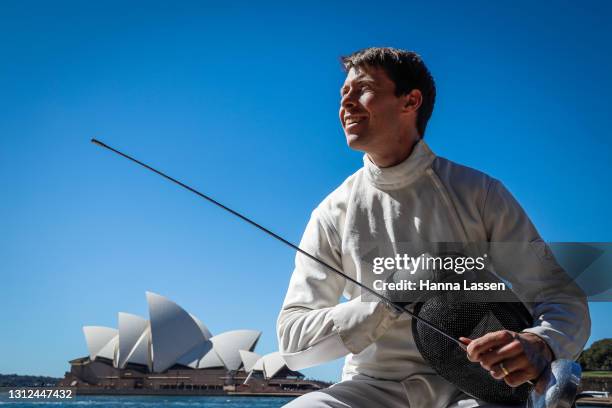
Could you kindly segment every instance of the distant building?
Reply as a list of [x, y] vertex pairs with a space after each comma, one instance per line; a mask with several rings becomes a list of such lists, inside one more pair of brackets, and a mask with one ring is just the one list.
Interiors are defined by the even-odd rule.
[[235, 395], [298, 395], [327, 387], [329, 383], [305, 380], [303, 374], [290, 370], [278, 352], [261, 356], [253, 351], [262, 332], [251, 330], [234, 330], [213, 336], [201, 321], [170, 300], [155, 293], [147, 292], [150, 320], [128, 313], [118, 313], [118, 329], [99, 326], [88, 326], [82, 327], [90, 355], [70, 361], [71, 369], [60, 382], [59, 386], [76, 388], [78, 394]]

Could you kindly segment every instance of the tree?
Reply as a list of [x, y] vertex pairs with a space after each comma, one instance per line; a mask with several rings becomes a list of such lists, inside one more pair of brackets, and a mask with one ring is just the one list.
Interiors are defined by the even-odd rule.
[[602, 339], [593, 343], [590, 348], [582, 352], [582, 353], [578, 360], [583, 370], [588, 371], [612, 371], [612, 339]]

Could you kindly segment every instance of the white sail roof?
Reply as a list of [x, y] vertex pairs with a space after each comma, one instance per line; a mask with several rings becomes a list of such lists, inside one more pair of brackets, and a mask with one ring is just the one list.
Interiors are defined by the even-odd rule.
[[208, 329], [197, 317], [192, 314], [189, 314], [199, 327], [206, 340], [210, 339], [212, 336], [211, 332]]
[[147, 300], [149, 308], [151, 331], [153, 360], [153, 372], [162, 372], [174, 365], [178, 359], [186, 353], [207, 340], [204, 336], [201, 328], [187, 312], [175, 303], [160, 295], [150, 292], [146, 292]]
[[160, 295], [150, 292], [145, 292], [149, 308], [150, 320], [133, 314], [121, 312], [117, 315], [119, 329], [99, 326], [87, 326], [83, 327], [91, 360], [101, 356], [112, 360], [115, 367], [125, 368], [128, 363], [146, 365], [152, 372], [162, 372], [176, 364], [182, 365], [196, 369], [220, 367], [235, 371], [243, 365], [246, 371], [258, 370], [269, 372], [271, 377], [282, 368], [280, 357], [266, 356], [262, 357], [252, 351], [262, 332], [251, 330], [236, 330], [222, 333], [213, 337], [207, 327], [196, 317], [187, 312], [175, 303]]
[[200, 360], [197, 367], [201, 369], [206, 368], [224, 367], [224, 363], [216, 352], [213, 348], [204, 355]]
[[121, 312], [118, 313], [119, 343], [119, 351], [118, 368], [124, 368], [128, 361], [128, 359], [142, 335], [148, 327], [148, 321], [142, 317], [132, 314]]
[[264, 355], [257, 360], [253, 365], [249, 371], [262, 371], [266, 379], [269, 379], [273, 377], [286, 366], [286, 362], [282, 357], [279, 352], [275, 352]]
[[264, 371], [264, 359], [262, 356], [260, 359], [256, 361], [254, 365], [252, 367], [252, 371]]
[[229, 370], [238, 370], [242, 364], [242, 360], [240, 355], [239, 350], [243, 350], [252, 351], [262, 332], [251, 330], [235, 330], [222, 333], [216, 336], [213, 336], [210, 340], [213, 344], [214, 350], [220, 358], [225, 366]]
[[136, 364], [145, 365], [151, 369], [152, 367], [151, 344], [151, 334], [150, 327], [147, 327], [140, 337], [131, 351], [127, 358], [126, 363], [131, 363]]
[[118, 335], [118, 330], [113, 328], [101, 326], [83, 326], [83, 332], [85, 337], [90, 358], [93, 362], [99, 353], [112, 339]]
[[[177, 363], [194, 368], [198, 368], [199, 363], [201, 359], [205, 355], [210, 352], [214, 353], [213, 350], [213, 346], [211, 341], [206, 341], [197, 345], [178, 359], [177, 358]], [[221, 362], [220, 366], [224, 365]]]
[[254, 352], [243, 350], [239, 350], [239, 352], [243, 365], [244, 368], [246, 372], [250, 372], [255, 364], [261, 357], [260, 355]]
[[263, 361], [265, 377], [269, 379], [273, 377], [282, 369], [286, 366], [286, 363], [278, 351], [266, 355], [263, 357]]
[[113, 361], [113, 366], [117, 367], [117, 360], [119, 341], [119, 337], [120, 336], [116, 335], [97, 353], [96, 357], [101, 357], [109, 359]]

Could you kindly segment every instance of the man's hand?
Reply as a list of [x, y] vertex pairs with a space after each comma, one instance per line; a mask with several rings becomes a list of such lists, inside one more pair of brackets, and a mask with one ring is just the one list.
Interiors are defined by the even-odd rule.
[[509, 386], [516, 387], [528, 381], [536, 379], [552, 360], [553, 354], [546, 342], [536, 335], [531, 333], [518, 333], [506, 330], [489, 333], [477, 339], [460, 338], [467, 346], [466, 350], [469, 361], [479, 362], [483, 368], [487, 369], [495, 379], [503, 379]]

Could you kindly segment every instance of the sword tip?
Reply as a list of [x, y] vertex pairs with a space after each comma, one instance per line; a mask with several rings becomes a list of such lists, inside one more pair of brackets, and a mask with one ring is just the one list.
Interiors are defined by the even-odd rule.
[[100, 141], [94, 138], [93, 139], [92, 137], [91, 142], [101, 147], [106, 147], [106, 145]]

